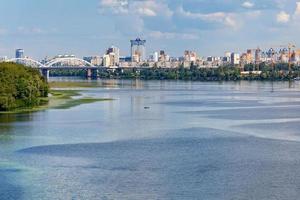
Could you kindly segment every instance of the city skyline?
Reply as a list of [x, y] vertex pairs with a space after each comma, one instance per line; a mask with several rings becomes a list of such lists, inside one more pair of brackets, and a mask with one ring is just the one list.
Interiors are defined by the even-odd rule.
[[2, 3], [3, 11], [0, 15], [0, 55], [13, 57], [14, 49], [24, 48], [28, 54], [35, 58], [40, 59], [48, 55], [52, 55], [68, 53], [82, 57], [88, 55], [102, 55], [107, 47], [114, 45], [120, 48], [120, 55], [130, 55], [129, 40], [139, 37], [147, 40], [147, 56], [153, 51], [165, 50], [169, 55], [180, 56], [186, 49], [195, 51], [203, 56], [216, 55], [223, 55], [225, 51], [242, 52], [246, 49], [259, 47], [267, 48], [276, 44], [286, 44], [293, 41], [298, 46], [297, 36], [300, 32], [299, 24], [300, 14], [300, 2], [294, 0], [288, 1], [284, 0], [242, 1], [238, 0], [218, 1], [199, 1], [191, 0], [185, 1], [177, 0], [173, 1], [167, 0], [160, 1], [150, 0], [141, 1], [127, 0], [92, 0], [88, 3], [81, 1], [39, 1], [31, 0], [25, 1], [13, 0]]

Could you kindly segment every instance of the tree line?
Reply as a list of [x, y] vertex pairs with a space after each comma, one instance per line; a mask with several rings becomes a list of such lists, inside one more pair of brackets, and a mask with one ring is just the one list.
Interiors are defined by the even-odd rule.
[[[227, 65], [229, 66], [221, 66], [217, 68], [201, 68], [198, 66], [193, 64], [189, 67], [185, 69], [182, 65], [178, 68], [159, 68], [155, 67], [147, 69], [141, 69], [137, 68], [129, 69], [101, 70], [97, 73], [100, 78], [130, 79], [157, 80], [183, 80], [206, 81], [226, 81], [249, 80], [288, 80], [293, 79], [300, 76], [300, 67], [295, 65], [291, 65], [291, 73], [289, 73], [289, 69], [288, 64], [282, 63], [272, 65], [264, 63], [258, 65], [252, 64], [247, 64], [242, 68], [235, 66]], [[49, 71], [51, 76], [85, 76], [86, 72], [83, 70], [61, 70], [58, 69]], [[247, 71], [249, 74], [242, 74], [241, 71]], [[254, 72], [254, 71], [261, 71], [260, 75]]]
[[37, 106], [41, 104], [41, 98], [48, 96], [49, 87], [47, 81], [40, 75], [39, 71], [28, 67], [26, 67], [20, 64], [12, 63], [0, 63], [0, 111], [8, 111], [13, 110], [19, 108], [25, 108]]

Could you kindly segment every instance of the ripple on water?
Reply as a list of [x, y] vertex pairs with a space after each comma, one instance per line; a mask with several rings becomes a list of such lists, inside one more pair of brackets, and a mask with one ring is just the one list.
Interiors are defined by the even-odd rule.
[[[40, 179], [48, 177], [46, 185], [55, 183], [65, 191], [73, 191], [75, 196], [81, 194], [83, 198], [100, 199], [105, 197], [119, 199], [199, 199], [246, 199], [250, 197], [254, 199], [297, 199], [299, 193], [300, 175], [300, 145], [296, 142], [279, 141], [246, 137], [240, 138], [232, 137], [220, 138], [169, 138], [101, 143], [55, 145], [34, 147], [21, 150], [17, 153], [24, 158], [28, 165], [35, 165], [45, 170]], [[59, 198], [61, 194], [56, 190], [54, 197]], [[77, 158], [70, 162], [65, 162], [69, 158]], [[48, 160], [42, 160], [46, 154]], [[82, 191], [89, 191], [88, 195]]]

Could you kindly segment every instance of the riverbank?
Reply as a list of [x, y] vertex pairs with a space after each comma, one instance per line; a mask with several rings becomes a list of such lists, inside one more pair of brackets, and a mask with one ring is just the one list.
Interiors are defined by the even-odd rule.
[[[81, 97], [80, 90], [72, 90], [70, 86], [70, 89], [66, 88], [65, 90], [58, 89], [54, 89], [50, 90], [49, 95], [49, 97], [42, 98], [40, 99], [41, 105], [30, 108], [18, 108], [14, 110], [10, 111], [1, 111], [0, 114], [13, 114], [22, 113], [35, 112], [44, 110], [49, 109], [66, 109], [70, 108], [84, 104], [86, 104], [104, 101], [109, 101], [114, 99], [104, 98]], [[74, 97], [79, 97], [75, 99]]]

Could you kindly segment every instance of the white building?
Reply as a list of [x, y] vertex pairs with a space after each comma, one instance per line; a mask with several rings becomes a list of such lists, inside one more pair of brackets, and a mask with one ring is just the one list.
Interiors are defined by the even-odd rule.
[[106, 54], [106, 55], [110, 55], [111, 59], [110, 57], [111, 60], [110, 61], [112, 66], [118, 66], [120, 62], [120, 52], [119, 48], [115, 47], [116, 46], [111, 46], [111, 47], [107, 49]]
[[104, 55], [103, 58], [103, 66], [106, 67], [110, 67], [111, 65], [110, 56], [108, 55]]
[[158, 62], [159, 58], [158, 52], [154, 52], [153, 55], [153, 62]]
[[232, 53], [231, 56], [231, 64], [234, 65], [239, 65], [240, 63], [240, 55], [236, 53]]

